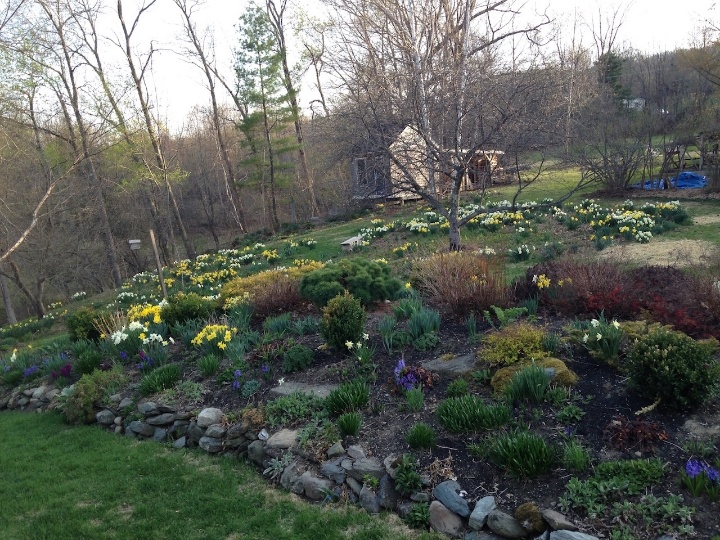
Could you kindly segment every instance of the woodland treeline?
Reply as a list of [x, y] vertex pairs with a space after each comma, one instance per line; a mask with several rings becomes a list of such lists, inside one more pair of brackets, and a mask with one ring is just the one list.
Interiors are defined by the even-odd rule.
[[[459, 245], [458, 188], [474, 153], [485, 148], [501, 148], [516, 171], [518, 190], [534, 181], [551, 160], [581, 167], [580, 185], [598, 183], [621, 191], [639, 169], [651, 166], [662, 173], [662, 148], [714, 140], [719, 114], [720, 55], [716, 29], [710, 20], [689, 49], [645, 55], [617, 43], [618, 29], [627, 24], [619, 7], [589, 20], [554, 20], [542, 13], [526, 13], [516, 0], [358, 0], [325, 0], [324, 20], [316, 19], [281, 0], [249, 5], [238, 23], [233, 66], [218, 65], [211, 32], [197, 23], [198, 0], [1, 0], [0, 19], [0, 277], [6, 321], [45, 313], [47, 305], [81, 291], [94, 292], [118, 287], [122, 280], [150, 267], [150, 250], [131, 251], [126, 240], [139, 237], [147, 247], [149, 229], [154, 229], [164, 265], [230, 244], [257, 231], [272, 233], [317, 218], [340, 214], [350, 206], [352, 158], [385, 152], [400, 127], [413, 126], [422, 145], [418, 158], [428, 181], [420, 186], [408, 170], [406, 184], [451, 221], [451, 245]], [[183, 28], [175, 49], [204, 82], [208, 92], [178, 130], [169, 130], [156, 113], [153, 76], [154, 44], [137, 36], [150, 10], [162, 10]]]

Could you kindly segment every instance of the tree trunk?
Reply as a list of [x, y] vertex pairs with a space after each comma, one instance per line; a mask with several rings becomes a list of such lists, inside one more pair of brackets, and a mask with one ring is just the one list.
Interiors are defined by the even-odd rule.
[[0, 288], [2, 292], [2, 296], [6, 314], [9, 324], [16, 324], [18, 321], [14, 310], [6, 276], [0, 272]]

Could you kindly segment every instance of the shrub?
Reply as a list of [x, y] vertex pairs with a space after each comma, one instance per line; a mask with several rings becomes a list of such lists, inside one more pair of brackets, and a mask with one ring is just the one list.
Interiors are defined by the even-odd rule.
[[[279, 302], [275, 307], [280, 312], [280, 307], [285, 301], [282, 297], [282, 292], [291, 292], [290, 298], [298, 298], [298, 282], [303, 275], [323, 267], [323, 263], [312, 261], [308, 261], [303, 264], [280, 270], [276, 269], [259, 272], [246, 277], [238, 277], [227, 282], [222, 288], [220, 294], [220, 303], [226, 310], [239, 303], [249, 303], [258, 309], [257, 317], [265, 317], [272, 313], [265, 311], [273, 305], [270, 300], [274, 299]], [[256, 298], [256, 294], [261, 296]]]
[[276, 314], [288, 313], [296, 310], [302, 305], [303, 300], [299, 292], [299, 278], [284, 273], [279, 275], [274, 279], [261, 288], [256, 289], [250, 300], [253, 310], [254, 317], [261, 318]]
[[117, 368], [110, 371], [104, 371], [96, 370], [89, 374], [85, 374], [72, 386], [72, 391], [63, 407], [63, 411], [68, 422], [73, 424], [90, 423], [95, 422], [94, 404], [102, 401], [110, 395], [118, 391], [125, 382], [126, 378], [121, 369]]
[[450, 398], [440, 403], [436, 412], [437, 418], [441, 425], [450, 431], [455, 433], [470, 432], [493, 429], [498, 427], [509, 421], [511, 417], [511, 410], [503, 404], [495, 405], [486, 405], [479, 396], [467, 395], [462, 397]]
[[100, 368], [103, 360], [103, 354], [98, 348], [89, 348], [79, 354], [74, 362], [73, 367], [79, 374], [87, 374], [91, 373], [95, 370]]
[[436, 437], [435, 432], [432, 427], [424, 423], [417, 423], [411, 426], [406, 435], [406, 440], [409, 446], [414, 449], [422, 448], [431, 449], [435, 447], [436, 443]]
[[544, 335], [542, 331], [527, 323], [517, 323], [506, 327], [497, 332], [486, 336], [483, 341], [483, 348], [477, 353], [480, 357], [492, 365], [509, 365], [524, 361], [527, 362], [545, 356], [543, 344]]
[[284, 353], [282, 365], [283, 372], [288, 373], [301, 371], [310, 366], [314, 358], [314, 353], [312, 349], [300, 344], [297, 344], [292, 346]]
[[271, 427], [292, 425], [297, 422], [308, 420], [314, 415], [321, 411], [323, 406], [323, 400], [311, 394], [307, 394], [300, 392], [294, 392], [288, 395], [280, 397], [267, 403], [264, 410], [265, 418]]
[[200, 372], [203, 377], [210, 377], [216, 373], [219, 369], [221, 363], [221, 359], [218, 355], [210, 353], [203, 356], [199, 359], [197, 364]]
[[416, 262], [412, 272], [413, 285], [420, 291], [430, 304], [461, 320], [470, 312], [481, 313], [493, 305], [506, 307], [513, 296], [505, 283], [503, 263], [497, 258], [490, 259], [483, 255], [472, 252], [454, 252], [439, 254]]
[[340, 385], [325, 398], [325, 405], [330, 414], [337, 416], [346, 412], [353, 412], [361, 410], [366, 407], [369, 401], [369, 388], [364, 382], [360, 381], [347, 382]]
[[66, 323], [69, 333], [70, 339], [74, 341], [85, 339], [95, 341], [100, 340], [100, 332], [96, 327], [96, 322], [102, 318], [103, 313], [87, 307], [82, 307], [66, 317]]
[[176, 364], [167, 364], [159, 367], [150, 373], [146, 375], [140, 380], [139, 391], [143, 396], [146, 396], [157, 393], [163, 390], [171, 388], [180, 380], [181, 374], [180, 366]]
[[500, 435], [492, 444], [489, 451], [491, 460], [518, 478], [531, 478], [549, 471], [554, 461], [554, 452], [545, 439], [536, 434], [525, 431], [515, 431]]
[[361, 414], [352, 412], [353, 413], [345, 413], [339, 416], [337, 422], [338, 430], [343, 437], [348, 436], [356, 436], [359, 432], [362, 420]]
[[720, 375], [720, 367], [713, 357], [718, 341], [706, 342], [698, 342], [682, 333], [661, 329], [637, 340], [628, 352], [626, 362], [632, 386], [645, 396], [653, 400], [659, 398], [662, 405], [669, 408], [682, 410], [695, 408], [705, 403], [711, 395]]
[[195, 319], [200, 319], [207, 320], [214, 314], [218, 306], [216, 301], [206, 299], [195, 293], [185, 293], [181, 292], [169, 297], [167, 303], [161, 308], [161, 319], [168, 325], [173, 325]]
[[404, 454], [398, 462], [395, 479], [395, 488], [402, 496], [408, 496], [418, 491], [422, 488], [422, 480], [420, 475], [417, 470], [418, 463], [411, 455]]
[[359, 342], [364, 332], [366, 316], [365, 310], [360, 301], [347, 292], [342, 295], [337, 296], [330, 300], [323, 310], [320, 332], [323, 337], [331, 347], [338, 351], [347, 351], [346, 342]]
[[514, 374], [508, 385], [504, 388], [504, 393], [510, 402], [519, 402], [523, 401], [533, 403], [538, 403], [542, 402], [550, 383], [550, 377], [542, 367], [536, 365], [532, 365], [522, 369]]
[[460, 397], [465, 395], [469, 393], [469, 383], [464, 378], [458, 378], [450, 382], [446, 390], [447, 397]]
[[402, 283], [391, 275], [390, 267], [386, 263], [360, 258], [352, 258], [326, 264], [324, 268], [309, 273], [302, 278], [299, 289], [302, 297], [308, 299], [319, 307], [325, 306], [331, 299], [347, 291], [360, 300], [365, 307], [383, 300], [396, 298], [402, 287]]

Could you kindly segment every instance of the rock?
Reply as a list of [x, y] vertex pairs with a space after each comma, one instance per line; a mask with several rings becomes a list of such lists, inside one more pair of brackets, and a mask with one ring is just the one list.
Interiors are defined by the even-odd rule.
[[221, 424], [213, 424], [208, 427], [205, 432], [205, 436], [214, 438], [219, 439], [223, 438], [227, 431]]
[[338, 441], [329, 448], [327, 452], [327, 455], [330, 459], [341, 456], [345, 454], [345, 450], [343, 446], [341, 441]]
[[332, 482], [328, 480], [316, 477], [307, 470], [300, 478], [303, 488], [305, 494], [309, 499], [319, 501], [325, 499], [327, 490], [330, 490], [332, 486]]
[[168, 435], [168, 430], [160, 427], [156, 427], [156, 428], [152, 437], [154, 441], [159, 442], [163, 442], [167, 439]]
[[458, 483], [452, 480], [447, 480], [437, 485], [433, 491], [433, 496], [441, 502], [446, 508], [462, 517], [466, 517], [470, 515], [470, 511], [468, 501], [461, 496], [462, 489]]
[[44, 397], [44, 400], [48, 401], [48, 402], [53, 400], [54, 398], [60, 394], [60, 390], [56, 388], [53, 388], [46, 392], [46, 393]]
[[131, 398], [127, 397], [127, 398], [122, 399], [118, 405], [118, 409], [122, 410], [130, 407], [134, 404], [134, 400]]
[[175, 407], [163, 404], [158, 404], [158, 411], [161, 413], [175, 413], [178, 411]]
[[377, 495], [379, 503], [381, 507], [389, 510], [393, 510], [397, 503], [397, 494], [394, 487], [393, 482], [388, 474], [386, 474], [380, 479]]
[[363, 485], [352, 477], [349, 477], [345, 479], [348, 486], [349, 486], [351, 490], [355, 495], [359, 496], [362, 490]]
[[314, 385], [302, 383], [287, 382], [283, 384], [270, 389], [270, 394], [276, 397], [287, 396], [296, 392], [313, 395], [323, 399], [327, 397], [333, 390], [337, 388], [337, 385]]
[[577, 531], [578, 527], [567, 519], [563, 514], [551, 509], [543, 509], [541, 512], [543, 518], [553, 530], [562, 530]]
[[438, 358], [421, 363], [422, 367], [428, 370], [453, 379], [470, 372], [474, 369], [476, 358], [475, 352], [461, 356], [457, 356], [447, 360], [442, 358]]
[[173, 448], [178, 449], [184, 448], [186, 445], [186, 438], [187, 437], [183, 436], [173, 442]]
[[514, 517], [499, 510], [495, 509], [488, 515], [487, 522], [488, 527], [495, 533], [506, 538], [522, 538], [526, 536], [527, 532], [522, 526]]
[[371, 457], [369, 458], [364, 458], [356, 459], [351, 469], [348, 473], [349, 475], [357, 480], [362, 481], [366, 475], [373, 476], [379, 480], [386, 474], [385, 469], [381, 462], [377, 458]]
[[17, 406], [20, 407], [24, 407], [31, 401], [26, 397], [22, 397], [17, 400]]
[[410, 497], [411, 500], [415, 502], [419, 502], [428, 503], [430, 502], [430, 494], [429, 494], [425, 492], [416, 492], [418, 493], [413, 493]]
[[108, 409], [104, 409], [94, 415], [98, 424], [105, 426], [109, 426], [113, 424], [115, 419], [115, 413]]
[[208, 427], [211, 425], [221, 423], [224, 416], [223, 412], [217, 408], [204, 408], [199, 414], [197, 418], [197, 426], [204, 428]]
[[35, 399], [39, 399], [44, 396], [44, 395], [47, 390], [46, 386], [40, 386], [33, 390], [32, 395], [31, 393], [31, 398]]
[[150, 437], [154, 435], [155, 428], [143, 422], [137, 421], [133, 421], [128, 426], [129, 430], [138, 435], [146, 437]]
[[120, 402], [121, 398], [120, 394], [114, 394], [110, 396], [109, 395], [108, 400], [112, 403], [116, 403]]
[[147, 417], [157, 415], [159, 412], [156, 403], [152, 402], [146, 402], [138, 405], [138, 409], [140, 413]]
[[486, 522], [489, 514], [496, 509], [496, 503], [493, 496], [486, 496], [477, 501], [469, 519], [469, 526], [471, 529], [478, 530], [482, 529]]
[[35, 390], [34, 388], [29, 388], [31, 389], [26, 389], [22, 391], [23, 395], [29, 398], [33, 396], [32, 395]]
[[175, 419], [175, 415], [172, 413], [165, 413], [159, 415], [153, 416], [146, 418], [146, 422], [151, 425], [158, 426], [165, 425], [173, 423]]
[[266, 442], [268, 448], [286, 449], [293, 447], [297, 443], [298, 437], [298, 430], [282, 429], [268, 438], [267, 443]]
[[483, 531], [471, 531], [466, 533], [463, 540], [506, 540], [502, 537], [489, 532]]
[[121, 416], [116, 416], [113, 421], [114, 424], [118, 426], [121, 426], [123, 422], [123, 420]]
[[406, 519], [413, 507], [413, 503], [409, 502], [405, 502], [399, 504], [396, 509], [397, 514], [402, 520]]
[[397, 469], [399, 458], [395, 453], [389, 455], [383, 460], [383, 464], [388, 475], [394, 480], [396, 479]]
[[266, 454], [263, 441], [255, 440], [249, 445], [247, 450], [248, 454], [248, 459], [261, 466], [265, 458]]
[[228, 439], [232, 439], [240, 437], [245, 435], [249, 431], [250, 427], [250, 423], [244, 420], [241, 423], [233, 425], [228, 430], [226, 435]]
[[352, 470], [353, 462], [353, 460], [349, 458], [343, 458], [345, 459], [341, 459], [340, 465], [344, 470], [348, 471]]
[[352, 445], [347, 449], [347, 453], [350, 458], [355, 459], [359, 459], [367, 457], [364, 451], [363, 448], [357, 445]]
[[192, 418], [192, 414], [189, 412], [176, 412], [175, 415], [176, 420], [188, 421]]
[[198, 445], [202, 449], [209, 453], [217, 453], [223, 450], [223, 444], [222, 440], [213, 437], [203, 436], [199, 441]]
[[188, 426], [187, 433], [188, 441], [192, 443], [197, 443], [204, 434], [205, 430], [199, 426], [194, 421]]
[[430, 505], [429, 509], [430, 517], [429, 521], [431, 528], [439, 533], [447, 535], [451, 537], [457, 537], [462, 529], [463, 523], [460, 517], [449, 509], [439, 501], [433, 501]]
[[550, 533], [549, 540], [599, 540], [598, 537], [583, 533], [574, 531], [562, 530], [558, 531], [554, 531]]
[[377, 496], [373, 490], [367, 486], [363, 486], [360, 493], [360, 506], [364, 509], [371, 514], [378, 514], [380, 511], [380, 504], [379, 500]]
[[280, 477], [280, 485], [287, 490], [291, 490], [292, 486], [298, 482], [302, 475], [305, 471], [304, 468], [295, 463], [293, 463], [285, 467]]
[[114, 433], [118, 435], [122, 434], [123, 430], [122, 426], [120, 425], [116, 425], [114, 428]]
[[531, 502], [526, 502], [517, 507], [514, 513], [516, 519], [527, 532], [532, 533], [539, 533], [544, 531], [547, 527], [546, 523], [542, 516], [541, 512], [537, 505]]
[[345, 480], [347, 475], [346, 470], [341, 466], [337, 460], [323, 462], [320, 468], [321, 474], [326, 477], [338, 484], [342, 484]]

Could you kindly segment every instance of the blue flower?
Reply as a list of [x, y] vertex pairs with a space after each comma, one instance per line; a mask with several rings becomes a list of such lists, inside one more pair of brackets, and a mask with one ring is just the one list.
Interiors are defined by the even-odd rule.
[[269, 367], [268, 365], [264, 364], [261, 367], [261, 371], [264, 373], [268, 373], [270, 368]]
[[237, 369], [236, 371], [235, 369], [234, 375], [237, 379], [238, 378], [242, 377], [243, 374], [241, 370]]
[[685, 471], [689, 478], [693, 479], [694, 478], [706, 470], [707, 465], [697, 460], [689, 459], [686, 464]]

